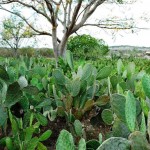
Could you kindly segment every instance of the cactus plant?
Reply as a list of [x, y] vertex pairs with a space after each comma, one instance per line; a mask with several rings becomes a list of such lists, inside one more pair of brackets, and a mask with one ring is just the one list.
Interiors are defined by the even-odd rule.
[[79, 79], [77, 78], [78, 79], [74, 79], [71, 84], [71, 95], [74, 97], [78, 95], [80, 91], [80, 85], [81, 83]]
[[56, 150], [75, 150], [75, 147], [73, 138], [71, 134], [72, 133], [67, 132], [69, 131], [63, 130], [62, 130], [59, 135], [56, 145]]
[[150, 145], [147, 140], [146, 137], [143, 135], [144, 134], [138, 131], [134, 131], [136, 132], [131, 133], [129, 137], [129, 141], [131, 142], [131, 150], [150, 150]]
[[97, 150], [97, 149], [100, 145], [99, 141], [94, 139], [87, 141], [86, 146], [87, 149]]
[[112, 67], [108, 66], [107, 66], [103, 68], [98, 72], [97, 79], [103, 79], [108, 77], [111, 73]]
[[130, 143], [127, 139], [119, 137], [112, 137], [108, 139], [103, 142], [97, 149], [98, 150], [130, 150]]
[[113, 94], [111, 97], [111, 107], [114, 112], [118, 118], [124, 122], [126, 121], [125, 116], [125, 103], [126, 101], [125, 96], [118, 94]]
[[135, 125], [136, 121], [136, 100], [133, 95], [131, 91], [128, 91], [127, 93], [125, 107], [125, 112], [126, 122], [131, 132], [132, 130], [132, 133], [135, 129], [135, 127], [136, 123]]
[[86, 150], [86, 144], [85, 139], [81, 138], [79, 142], [78, 150]]
[[128, 138], [128, 137], [130, 134], [131, 133], [126, 124], [120, 120], [120, 119], [116, 117], [114, 121], [112, 129], [113, 135], [115, 137], [119, 137]]
[[81, 138], [82, 134], [82, 124], [79, 120], [75, 120], [74, 123], [75, 133], [76, 131], [77, 136], [80, 136]]
[[66, 60], [69, 66], [72, 70], [74, 69], [73, 58], [73, 53], [72, 55], [71, 51], [67, 50], [66, 53]]
[[87, 80], [88, 78], [88, 76], [89, 78], [92, 73], [93, 68], [92, 64], [88, 63], [83, 67], [83, 68], [81, 80]]
[[65, 83], [65, 77], [63, 73], [61, 73], [63, 72], [58, 69], [56, 69], [52, 72], [54, 73], [52, 74], [57, 84], [62, 85], [66, 84]]
[[107, 125], [111, 125], [113, 121], [113, 112], [109, 109], [105, 109], [103, 110], [101, 115], [103, 120]]
[[7, 72], [4, 67], [0, 65], [0, 78], [6, 81], [10, 80], [9, 79], [9, 76]]
[[145, 74], [142, 79], [142, 84], [145, 94], [149, 99], [150, 97], [150, 76], [146, 74]]
[[122, 71], [123, 73], [124, 66], [120, 58], [117, 62], [117, 70], [119, 75], [121, 75]]

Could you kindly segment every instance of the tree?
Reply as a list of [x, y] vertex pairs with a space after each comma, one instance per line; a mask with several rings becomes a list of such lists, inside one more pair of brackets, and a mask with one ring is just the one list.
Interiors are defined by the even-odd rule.
[[69, 38], [69, 39], [67, 43], [67, 49], [71, 51], [78, 57], [85, 57], [83, 58], [87, 57], [92, 58], [90, 57], [95, 57], [95, 58], [106, 54], [109, 50], [108, 46], [105, 44], [104, 40], [100, 39], [97, 39], [89, 35], [84, 34], [84, 35], [73, 36]]
[[30, 29], [30, 27], [26, 26], [26, 24], [21, 20], [13, 16], [12, 16], [9, 18], [5, 19], [2, 23], [2, 28], [1, 35], [2, 39], [1, 44], [4, 46], [8, 46], [14, 51], [14, 55], [17, 56], [17, 52], [21, 45], [21, 44], [25, 42], [25, 39], [32, 37], [32, 33]]
[[[2, 0], [2, 2], [0, 2], [0, 9], [2, 9], [15, 15], [16, 15], [21, 18], [39, 35], [48, 35], [52, 37], [53, 48], [54, 52], [56, 58], [61, 55], [65, 53], [67, 41], [70, 36], [71, 35], [75, 33], [82, 27], [86, 26], [86, 25], [102, 27], [103, 28], [111, 28], [128, 29], [133, 27], [129, 25], [123, 26], [121, 22], [121, 24], [116, 23], [118, 24], [113, 23], [113, 26], [109, 26], [108, 22], [106, 24], [98, 22], [93, 24], [89, 23], [86, 24], [87, 21], [97, 8], [104, 3], [111, 2], [117, 2], [121, 3], [123, 1], [121, 0], [70, 0], [31, 0], [30, 2], [26, 0]], [[32, 24], [30, 23], [29, 19], [24, 16], [24, 14], [23, 14], [9, 10], [4, 7], [4, 3], [5, 5], [9, 4], [13, 4], [18, 5], [31, 9], [32, 11], [40, 16], [44, 17], [50, 25], [51, 30], [47, 31], [38, 29]], [[63, 28], [61, 36], [61, 38], [59, 38], [60, 32], [61, 27], [62, 28]]]

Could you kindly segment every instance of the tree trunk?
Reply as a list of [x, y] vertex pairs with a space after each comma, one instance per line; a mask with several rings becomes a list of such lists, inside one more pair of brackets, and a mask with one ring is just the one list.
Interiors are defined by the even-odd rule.
[[58, 49], [57, 36], [57, 31], [56, 27], [53, 27], [52, 32], [52, 37], [53, 49], [56, 62], [56, 66], [57, 68], [57, 64], [59, 55]]
[[59, 49], [60, 56], [64, 56], [65, 54], [67, 43], [69, 35], [67, 33], [63, 36], [62, 40], [59, 44], [58, 51]]

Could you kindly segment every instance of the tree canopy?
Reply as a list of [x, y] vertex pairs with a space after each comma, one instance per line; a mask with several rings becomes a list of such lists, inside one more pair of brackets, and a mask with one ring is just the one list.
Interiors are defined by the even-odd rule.
[[0, 34], [1, 32], [1, 45], [3, 46], [10, 47], [13, 51], [14, 49], [14, 54], [17, 55], [17, 51], [20, 46], [24, 43], [25, 45], [25, 41], [26, 41], [26, 45], [28, 40], [25, 40], [26, 39], [27, 39], [33, 36], [32, 33], [32, 31], [30, 27], [28, 26], [21, 20], [15, 16], [11, 16], [10, 18], [6, 18], [2, 23], [2, 28]]

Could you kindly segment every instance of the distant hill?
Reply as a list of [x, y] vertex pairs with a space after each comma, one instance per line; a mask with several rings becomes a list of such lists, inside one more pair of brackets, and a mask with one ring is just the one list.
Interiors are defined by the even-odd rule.
[[130, 50], [133, 51], [131, 50], [142, 51], [150, 51], [150, 47], [143, 47], [133, 46], [125, 45], [122, 45], [118, 46], [109, 46], [109, 49], [115, 51], [126, 51]]

